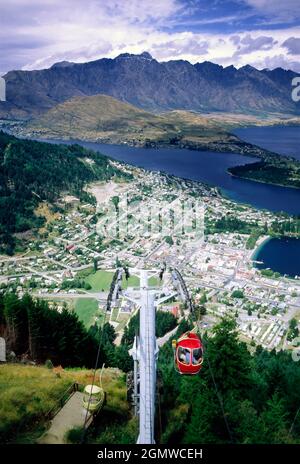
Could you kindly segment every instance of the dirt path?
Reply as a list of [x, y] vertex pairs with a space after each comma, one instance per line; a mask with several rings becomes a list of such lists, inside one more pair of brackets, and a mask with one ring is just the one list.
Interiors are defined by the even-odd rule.
[[97, 205], [107, 202], [112, 197], [116, 195], [120, 195], [122, 192], [128, 188], [128, 184], [123, 184], [117, 183], [113, 181], [108, 181], [110, 182], [102, 183], [96, 183], [90, 184], [90, 185], [87, 190], [88, 192], [92, 193], [95, 197], [97, 201]]

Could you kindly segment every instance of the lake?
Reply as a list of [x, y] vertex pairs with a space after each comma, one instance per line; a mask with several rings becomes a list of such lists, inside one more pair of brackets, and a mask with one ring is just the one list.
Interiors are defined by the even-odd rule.
[[261, 264], [256, 264], [255, 266], [260, 269], [265, 269], [269, 268], [284, 275], [285, 274], [291, 277], [300, 276], [300, 239], [292, 238], [274, 238], [264, 243], [258, 250], [258, 251], [254, 257], [255, 260], [264, 262]]
[[[162, 148], [156, 149], [132, 147], [121, 145], [110, 145], [79, 141], [75, 141], [83, 146], [100, 152], [118, 160], [148, 169], [163, 171], [181, 177], [203, 182], [220, 188], [227, 197], [238, 202], [246, 203], [261, 209], [267, 209], [273, 211], [284, 211], [291, 214], [300, 215], [300, 190], [264, 184], [232, 177], [227, 172], [228, 168], [234, 166], [256, 161], [256, 159], [236, 154], [212, 152]], [[271, 144], [274, 132], [270, 133], [269, 127], [250, 128], [253, 140], [257, 140], [258, 134]], [[290, 150], [292, 144], [299, 152], [299, 141], [293, 130], [294, 136], [291, 141], [286, 138], [288, 147], [281, 143], [281, 151]], [[278, 128], [281, 138], [284, 138], [282, 128]], [[289, 126], [283, 128], [290, 134]], [[266, 130], [264, 138], [262, 133], [264, 128]], [[250, 137], [249, 131], [245, 138]]]
[[300, 126], [271, 126], [269, 127], [247, 127], [234, 130], [233, 133], [245, 141], [277, 153], [288, 156], [292, 156], [299, 160], [300, 160]]

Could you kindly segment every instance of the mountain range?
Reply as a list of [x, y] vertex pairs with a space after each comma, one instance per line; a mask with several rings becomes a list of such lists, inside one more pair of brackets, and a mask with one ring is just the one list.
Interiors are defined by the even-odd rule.
[[4, 76], [7, 92], [7, 102], [0, 102], [0, 119], [27, 119], [45, 112], [56, 106], [73, 98], [102, 94], [111, 96], [123, 102], [129, 103], [141, 109], [157, 113], [169, 110], [186, 110], [200, 112], [226, 112], [264, 115], [269, 113], [300, 114], [300, 105], [291, 99], [292, 79], [300, 74], [282, 68], [258, 70], [248, 65], [238, 69], [233, 66], [224, 67], [210, 62], [193, 64], [183, 60], [157, 62], [149, 53], [145, 52], [139, 55], [124, 53], [113, 59], [105, 58], [90, 62], [77, 64], [66, 61], [54, 64], [50, 69], [27, 71], [10, 71]]

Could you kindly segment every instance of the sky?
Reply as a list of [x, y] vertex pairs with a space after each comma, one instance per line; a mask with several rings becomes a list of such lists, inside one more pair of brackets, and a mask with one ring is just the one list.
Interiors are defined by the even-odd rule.
[[225, 66], [233, 65], [239, 67], [249, 64], [260, 69], [266, 68], [273, 69], [279, 66], [300, 72], [300, 0], [7, 0], [0, 0], [0, 76], [13, 69], [33, 70], [47, 68], [59, 61], [85, 62], [105, 57], [113, 58], [122, 53], [139, 53], [146, 51], [159, 61], [184, 59], [192, 63], [210, 61]]

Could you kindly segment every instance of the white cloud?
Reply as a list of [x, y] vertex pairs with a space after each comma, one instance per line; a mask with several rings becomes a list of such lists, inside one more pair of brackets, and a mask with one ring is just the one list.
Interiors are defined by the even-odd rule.
[[198, 57], [206, 55], [208, 51], [209, 43], [207, 40], [203, 40], [199, 37], [195, 37], [193, 34], [187, 33], [186, 34], [182, 34], [175, 39], [164, 42], [158, 43], [153, 44], [150, 49], [150, 53], [154, 54], [157, 59], [162, 59], [172, 57], [172, 58], [179, 57], [190, 56], [194, 56]]
[[167, 18], [179, 11], [183, 9], [183, 4], [176, 0], [125, 0], [116, 0], [113, 2], [104, 2], [103, 5], [104, 9], [103, 10], [106, 14], [117, 16], [131, 23], [143, 23], [153, 19], [162, 19]]
[[272, 36], [260, 36], [253, 38], [249, 33], [242, 38], [238, 36], [234, 36], [231, 41], [237, 45], [237, 49], [235, 53], [234, 52], [234, 57], [241, 55], [249, 54], [253, 52], [261, 50], [268, 51], [272, 49], [277, 43]]
[[279, 67], [283, 67], [281, 68], [287, 69], [292, 67], [293, 70], [299, 73], [300, 73], [300, 63], [297, 61], [292, 62], [288, 60], [286, 56], [282, 54], [278, 55], [277, 55], [270, 57], [266, 57], [262, 60], [258, 60], [255, 64], [255, 66], [261, 69], [264, 68], [273, 69]]
[[293, 37], [289, 37], [282, 45], [283, 47], [287, 48], [288, 52], [288, 54], [293, 55], [300, 55], [300, 38]]
[[[148, 51], [158, 60], [185, 59], [193, 63], [208, 60], [224, 65], [233, 64], [238, 67], [247, 64], [259, 64], [264, 67], [278, 56], [284, 56], [286, 49], [282, 44], [290, 38], [300, 36], [300, 28], [289, 28], [281, 30], [241, 32], [237, 34], [199, 33], [190, 31], [176, 32], [176, 22], [182, 24], [185, 19], [187, 25], [193, 5], [199, 5], [198, 0], [190, 4], [188, 9], [184, 10], [182, 0], [80, 0], [11, 0], [1, 6], [1, 20], [0, 37], [1, 67], [2, 71], [16, 68], [31, 69], [39, 69], [47, 67], [58, 61], [68, 60], [78, 62], [90, 61], [104, 57], [114, 57], [122, 52], [137, 53]], [[271, 10], [274, 6], [277, 15], [289, 12], [296, 6], [296, 11], [300, 11], [300, 0], [287, 0], [283, 3], [278, 0], [235, 0], [246, 3], [258, 11], [271, 15]], [[297, 67], [297, 58], [292, 50], [283, 62], [285, 67]], [[209, 20], [195, 18], [195, 24], [208, 24]], [[236, 16], [228, 14], [227, 20], [231, 22]], [[222, 18], [211, 19], [216, 25]], [[172, 25], [170, 29], [162, 28], [167, 25]]]

